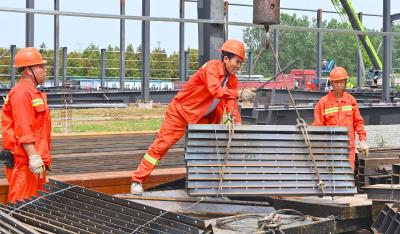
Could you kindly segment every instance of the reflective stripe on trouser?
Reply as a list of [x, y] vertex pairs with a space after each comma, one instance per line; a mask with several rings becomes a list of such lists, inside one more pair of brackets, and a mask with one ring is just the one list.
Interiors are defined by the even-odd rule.
[[6, 176], [9, 183], [8, 201], [14, 203], [17, 201], [21, 201], [27, 198], [31, 198], [31, 196], [37, 196], [37, 190], [44, 190], [43, 185], [46, 181], [46, 176], [43, 178], [39, 178], [39, 176], [31, 172], [28, 165], [19, 163], [15, 163], [14, 168], [12, 169], [6, 168]]
[[159, 160], [161, 160], [167, 152], [175, 143], [181, 139], [185, 132], [187, 126], [187, 122], [181, 114], [177, 111], [176, 107], [172, 104], [170, 104], [166, 111], [165, 118], [162, 125], [156, 138], [141, 161], [136, 171], [135, 170], [132, 177], [132, 181], [143, 183], [150, 174], [155, 167]]

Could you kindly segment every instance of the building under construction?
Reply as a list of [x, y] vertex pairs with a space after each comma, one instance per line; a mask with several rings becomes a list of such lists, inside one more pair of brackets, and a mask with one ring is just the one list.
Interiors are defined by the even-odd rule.
[[[26, 0], [26, 8], [0, 7], [0, 14], [25, 14], [25, 47], [35, 46], [35, 17], [43, 14], [54, 18], [53, 52], [48, 67], [52, 72], [40, 89], [46, 91], [49, 108], [60, 110], [62, 134], [52, 135], [51, 151], [53, 167], [44, 191], [28, 199], [7, 204], [8, 184], [4, 171], [0, 171], [0, 233], [400, 233], [400, 147], [397, 127], [400, 123], [400, 96], [396, 88], [396, 64], [394, 41], [400, 40], [400, 33], [394, 30], [396, 21], [400, 19], [400, 13], [391, 13], [391, 0], [379, 1], [383, 8], [383, 14], [358, 13], [350, 0], [331, 1], [337, 11], [283, 8], [281, 0], [256, 0], [249, 4], [218, 0], [179, 1], [179, 18], [155, 17], [150, 14], [151, 0], [141, 0], [141, 15], [126, 15], [126, 0], [119, 1], [120, 14], [62, 11], [62, 0], [54, 0], [54, 10], [35, 9], [35, 0]], [[247, 60], [239, 73], [239, 97], [242, 125], [236, 125], [229, 117], [225, 124], [190, 124], [183, 139], [174, 145], [143, 185], [147, 191], [140, 195], [131, 195], [132, 170], [136, 169], [158, 132], [117, 132], [101, 134], [69, 134], [75, 108], [117, 108], [121, 110], [132, 104], [148, 109], [155, 103], [168, 104], [193, 75], [193, 66], [200, 67], [209, 60], [221, 58], [219, 49], [229, 37], [229, 28], [238, 26], [262, 30], [262, 44], [246, 51]], [[366, 127], [370, 152], [368, 158], [357, 152], [354, 168], [349, 160], [349, 128], [339, 126], [312, 126], [316, 103], [329, 92], [328, 75], [335, 65], [333, 61], [324, 61], [323, 38], [325, 34], [347, 35], [356, 41], [356, 66], [355, 86], [348, 90], [357, 102]], [[60, 47], [60, 21], [61, 17], [82, 17], [95, 19], [118, 20], [120, 24], [119, 45], [117, 67], [109, 67], [113, 58], [107, 48], [96, 51], [99, 72], [97, 77], [74, 77], [69, 74], [73, 69], [91, 69], [74, 67], [68, 61], [74, 60], [67, 47]], [[177, 78], [168, 80], [152, 76], [152, 61], [150, 49], [150, 22], [171, 22], [179, 24], [179, 47], [176, 64]], [[298, 69], [299, 58], [291, 58], [289, 64], [281, 64], [279, 37], [281, 32], [302, 32], [315, 34], [314, 52], [310, 59], [315, 61], [315, 69]], [[126, 39], [126, 21], [141, 22], [140, 78], [127, 76], [130, 69]], [[14, 66], [15, 56], [19, 48], [12, 44], [0, 54], [2, 87], [0, 91], [2, 106], [10, 89], [15, 86], [19, 76]], [[306, 11], [315, 14], [315, 27], [291, 26], [280, 24], [281, 9], [292, 11]], [[198, 32], [198, 50], [196, 62], [190, 59], [190, 52], [185, 49], [185, 27], [189, 24], [196, 24]], [[335, 29], [324, 27], [324, 13], [335, 14], [348, 22], [352, 29]], [[229, 13], [232, 7], [252, 9], [252, 22], [231, 21]], [[382, 19], [383, 31], [369, 31], [364, 28], [361, 18], [370, 16]], [[271, 77], [255, 74], [264, 54], [269, 54]], [[197, 19], [185, 18], [187, 4], [196, 4]], [[371, 37], [381, 37], [381, 49], [374, 48]], [[106, 77], [109, 70], [119, 70], [118, 77]], [[363, 59], [367, 59], [371, 65], [370, 72], [365, 72]], [[100, 119], [90, 116], [92, 122]]]

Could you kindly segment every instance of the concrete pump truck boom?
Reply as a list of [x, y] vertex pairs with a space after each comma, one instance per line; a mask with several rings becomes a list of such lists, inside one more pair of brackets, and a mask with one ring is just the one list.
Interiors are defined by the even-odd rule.
[[[358, 35], [359, 40], [361, 41], [362, 45], [366, 52], [373, 66], [368, 73], [367, 77], [368, 79], [366, 85], [371, 87], [376, 86], [379, 78], [382, 78], [382, 63], [377, 53], [377, 52], [372, 44], [368, 35]], [[352, 5], [351, 0], [330, 0], [335, 7], [338, 13], [346, 14], [350, 22], [353, 29], [359, 31], [365, 31], [365, 29], [357, 15]]]

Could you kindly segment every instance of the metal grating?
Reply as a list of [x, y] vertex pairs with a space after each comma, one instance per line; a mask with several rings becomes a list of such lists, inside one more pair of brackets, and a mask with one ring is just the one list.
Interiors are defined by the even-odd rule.
[[[188, 172], [187, 185], [190, 195], [196, 196], [213, 195], [241, 196], [246, 195], [322, 195], [317, 186], [317, 177], [301, 132], [296, 126], [254, 125], [236, 125], [229, 152], [225, 166], [224, 161], [228, 139], [228, 125], [202, 125], [189, 125], [185, 158]], [[353, 171], [348, 160], [348, 138], [347, 127], [317, 127], [309, 126], [308, 130], [317, 166], [323, 181], [326, 185], [324, 195], [351, 195], [356, 193]], [[220, 187], [221, 172], [224, 167], [223, 180]]]
[[[16, 219], [21, 222], [51, 233], [158, 233], [204, 233], [206, 229], [205, 224], [202, 220], [195, 219], [188, 216], [175, 214], [153, 207], [115, 197], [77, 186], [68, 184], [54, 180], [50, 180], [45, 186], [47, 192], [40, 192], [40, 198], [34, 197], [30, 200], [2, 206], [0, 216], [3, 214], [10, 219]], [[37, 233], [30, 227], [31, 232], [24, 230], [16, 233]], [[0, 228], [4, 228], [1, 224], [5, 222], [1, 219], [0, 224]]]

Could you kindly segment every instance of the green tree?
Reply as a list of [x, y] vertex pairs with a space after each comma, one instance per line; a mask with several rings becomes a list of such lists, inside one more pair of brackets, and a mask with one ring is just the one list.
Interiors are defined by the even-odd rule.
[[168, 67], [168, 58], [165, 49], [159, 48], [161, 47], [156, 47], [151, 53], [150, 57], [151, 61], [150, 62], [150, 77], [154, 79], [157, 79], [166, 77], [170, 77], [170, 73], [171, 73], [170, 69]]
[[[316, 69], [316, 64], [322, 61], [316, 61], [316, 32], [311, 32], [283, 31], [278, 31], [279, 37], [279, 62], [282, 68], [296, 58], [301, 60], [292, 68], [297, 69]], [[355, 75], [357, 63], [357, 51], [358, 49], [356, 35], [349, 35], [334, 33], [322, 33], [322, 52], [323, 58], [334, 60], [338, 66], [345, 67], [351, 75]], [[246, 45], [250, 50], [254, 51], [255, 57], [264, 45], [264, 33], [262, 29], [248, 27], [243, 30], [243, 38]], [[271, 75], [273, 63], [272, 61], [273, 55], [271, 49], [262, 51], [258, 63], [256, 64], [254, 74], [262, 74], [267, 77]], [[308, 27], [316, 27], [316, 19], [310, 20], [306, 17], [297, 17], [296, 14], [290, 15], [283, 13], [281, 15], [281, 25]], [[324, 21], [322, 27], [334, 29], [339, 29], [352, 30], [351, 25], [347, 22], [340, 22], [336, 19], [332, 19], [328, 22]], [[371, 36], [370, 39], [376, 50], [382, 38], [377, 36]], [[370, 67], [371, 63], [365, 51], [362, 50], [363, 57], [366, 69]]]

